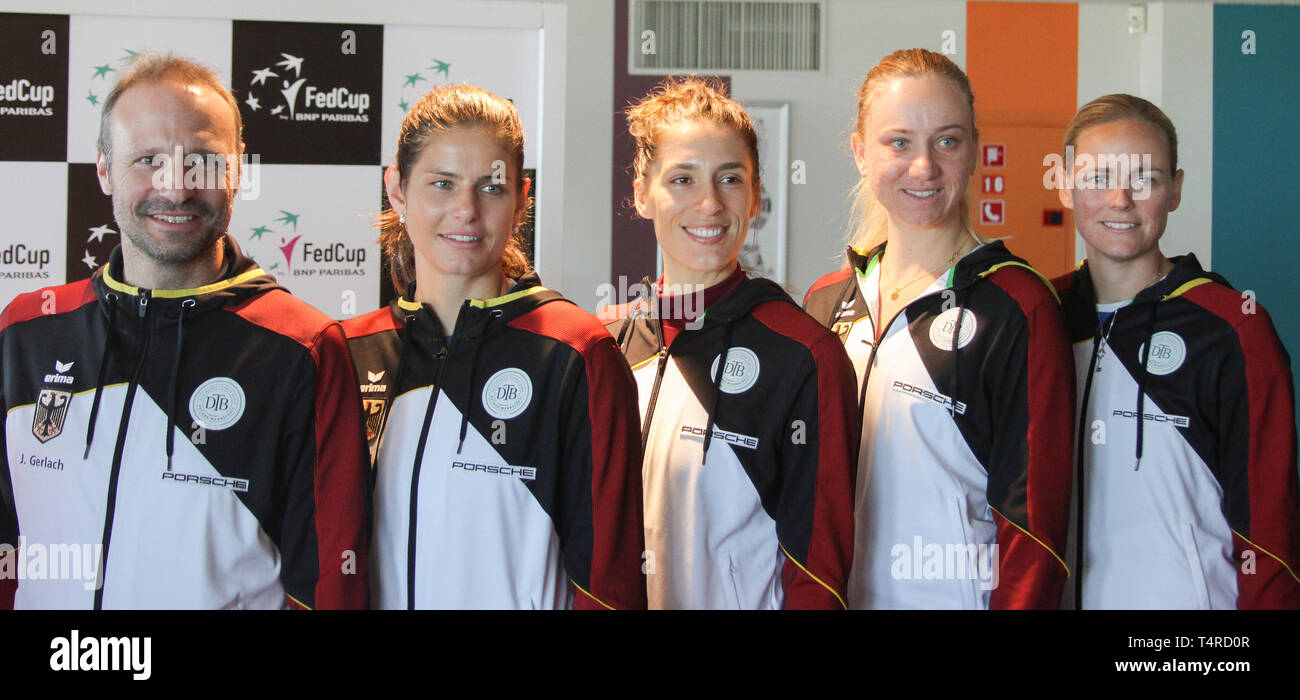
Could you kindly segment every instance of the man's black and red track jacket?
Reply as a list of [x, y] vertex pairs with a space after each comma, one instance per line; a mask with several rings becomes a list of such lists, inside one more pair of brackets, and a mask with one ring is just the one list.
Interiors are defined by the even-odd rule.
[[367, 473], [358, 395], [340, 326], [282, 289], [226, 236], [222, 280], [193, 290], [145, 290], [123, 283], [121, 248], [90, 279], [18, 296], [0, 316], [4, 466], [0, 471], [0, 573], [0, 606], [26, 608], [359, 608], [367, 599]]

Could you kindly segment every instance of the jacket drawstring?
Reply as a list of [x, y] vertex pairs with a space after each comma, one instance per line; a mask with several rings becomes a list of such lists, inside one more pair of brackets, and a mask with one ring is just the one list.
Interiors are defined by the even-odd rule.
[[[667, 355], [667, 349], [662, 320], [657, 302], [650, 308], [655, 311], [650, 317], [650, 323], [655, 332], [656, 353], [660, 358], [660, 367], [663, 368]], [[646, 449], [648, 444], [648, 435], [650, 429], [655, 397], [652, 392], [651, 401], [643, 419], [641, 431], [643, 453]], [[662, 376], [662, 368], [659, 375]]]
[[713, 396], [712, 407], [707, 416], [703, 447], [702, 467], [706, 462], [708, 449], [711, 442], [712, 432], [717, 418], [720, 399], [722, 392], [721, 386], [726, 367], [727, 356], [732, 343], [733, 336], [734, 322], [727, 322], [722, 352], [719, 356], [716, 372], [712, 378], [713, 382]]
[[165, 441], [166, 447], [167, 471], [172, 471], [172, 462], [174, 451], [174, 433], [176, 423], [175, 419], [177, 411], [177, 383], [181, 362], [183, 343], [183, 321], [186, 310], [195, 306], [196, 302], [193, 298], [183, 300], [178, 310], [177, 319], [177, 334], [176, 347], [172, 365], [169, 383], [169, 396], [170, 404], [168, 414], [168, 421]]
[[473, 393], [475, 384], [477, 363], [482, 336], [486, 333], [486, 328], [492, 319], [500, 317], [503, 313], [500, 309], [493, 309], [490, 315], [486, 316], [476, 331], [467, 340], [471, 344], [470, 355], [470, 364], [466, 389], [467, 394], [459, 432], [456, 454], [461, 454], [467, 432], [470, 416], [474, 403]]
[[118, 295], [110, 292], [106, 296], [109, 305], [107, 333], [101, 354], [101, 358], [86, 434], [85, 450], [83, 456], [83, 460], [88, 459], [89, 453], [93, 439], [96, 421], [101, 402], [102, 392], [106, 377], [106, 373], [110, 358], [116, 320]]
[[[634, 317], [635, 305], [629, 305], [623, 322], [616, 338], [616, 344], [621, 351], [626, 351], [626, 347], [624, 343], [628, 340], [628, 332], [631, 326], [631, 322]], [[646, 290], [648, 296], [652, 287], [652, 283], [647, 275], [640, 283], [642, 289]]]
[[1144, 420], [1144, 396], [1146, 381], [1149, 375], [1148, 364], [1156, 322], [1157, 304], [1152, 302], [1145, 333], [1146, 341], [1140, 354], [1139, 361], [1140, 366], [1139, 371], [1136, 416], [1137, 425], [1135, 463], [1135, 471], [1139, 470], [1143, 452]]
[[[958, 413], [957, 409], [959, 390], [958, 354], [961, 345], [960, 340], [960, 334], [964, 313], [964, 302], [959, 301], [957, 307], [957, 313], [954, 325], [951, 347], [952, 356], [951, 365], [951, 380], [952, 386], [950, 400], [950, 416], [955, 420]], [[954, 290], [955, 295], [960, 294]]]

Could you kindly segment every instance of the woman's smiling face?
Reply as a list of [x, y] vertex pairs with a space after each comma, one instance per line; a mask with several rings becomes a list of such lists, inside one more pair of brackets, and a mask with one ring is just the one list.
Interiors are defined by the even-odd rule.
[[665, 276], [671, 283], [689, 283], [710, 280], [734, 267], [746, 237], [749, 222], [757, 213], [759, 202], [754, 164], [742, 137], [729, 128], [699, 120], [670, 124], [663, 127], [648, 172], [634, 183], [636, 209], [639, 215], [654, 222], [655, 235], [663, 251]]
[[457, 275], [472, 278], [498, 273], [503, 253], [526, 202], [526, 184], [522, 185], [509, 148], [494, 138], [490, 129], [474, 126], [460, 126], [431, 134], [405, 182], [399, 183], [395, 168], [390, 170], [385, 180], [390, 200], [397, 211], [405, 215], [406, 227], [416, 253], [417, 278], [422, 274]]
[[1067, 188], [1060, 190], [1061, 203], [1073, 210], [1077, 230], [1085, 241], [1090, 259], [1104, 258], [1117, 263], [1139, 258], [1156, 249], [1166, 226], [1168, 214], [1179, 206], [1183, 171], [1171, 172], [1170, 149], [1162, 131], [1152, 124], [1127, 117], [1091, 126], [1079, 133], [1074, 151], [1074, 173]]
[[870, 99], [862, 131], [853, 135], [852, 145], [857, 166], [877, 200], [889, 214], [892, 228], [931, 229], [958, 225], [962, 200], [975, 166], [976, 143], [971, 108], [963, 94], [952, 81], [937, 75], [897, 78], [881, 88]]

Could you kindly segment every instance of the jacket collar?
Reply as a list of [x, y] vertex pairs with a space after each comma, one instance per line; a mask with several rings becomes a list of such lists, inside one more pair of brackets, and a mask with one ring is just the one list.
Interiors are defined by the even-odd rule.
[[[1132, 304], [1137, 305], [1163, 302], [1177, 297], [1202, 284], [1213, 282], [1231, 287], [1227, 280], [1217, 273], [1204, 270], [1193, 252], [1182, 256], [1176, 256], [1169, 258], [1175, 265], [1163, 279], [1138, 293], [1134, 298]], [[1072, 275], [1071, 292], [1091, 305], [1097, 304], [1096, 291], [1092, 281], [1088, 263], [1085, 259]]]
[[[561, 294], [542, 285], [539, 277], [535, 271], [530, 271], [515, 282], [504, 295], [492, 298], [466, 300], [467, 306], [461, 312], [472, 315], [487, 314], [507, 322], [548, 302], [565, 299]], [[414, 300], [416, 283], [412, 282], [403, 293], [390, 303], [390, 310], [396, 322], [404, 326], [408, 317], [420, 318], [423, 314], [418, 313], [428, 306]], [[446, 335], [444, 329], [438, 328], [439, 335]], [[436, 317], [431, 313], [427, 315], [436, 323]]]
[[283, 289], [270, 274], [261, 269], [255, 261], [243, 254], [233, 237], [226, 233], [221, 240], [221, 245], [225, 246], [222, 269], [218, 281], [195, 288], [183, 289], [148, 289], [134, 286], [124, 282], [122, 246], [116, 246], [107, 262], [92, 274], [92, 285], [101, 302], [106, 302], [110, 296], [123, 297], [148, 298], [150, 304], [166, 307], [177, 306], [183, 303], [197, 311], [223, 306], [272, 289]]
[[[1040, 278], [1049, 289], [1053, 289], [1051, 283], [1024, 260], [1012, 254], [1000, 239], [985, 244], [970, 252], [957, 261], [951, 283], [951, 288], [956, 289], [967, 287], [1005, 267], [1011, 266], [1025, 268]], [[856, 271], [865, 274], [871, 263], [883, 253], [886, 243], [882, 243], [865, 252], [850, 246], [847, 251], [848, 260]]]

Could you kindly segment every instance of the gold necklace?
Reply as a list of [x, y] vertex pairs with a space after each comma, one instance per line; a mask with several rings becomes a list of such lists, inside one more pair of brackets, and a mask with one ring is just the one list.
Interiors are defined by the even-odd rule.
[[[926, 271], [901, 286], [896, 286], [890, 296], [891, 300], [897, 300], [902, 290], [914, 283], [927, 276], [936, 274]], [[965, 242], [962, 240], [954, 251], [952, 255], [940, 269], [940, 272], [949, 268], [957, 258], [959, 254], [964, 248]]]

